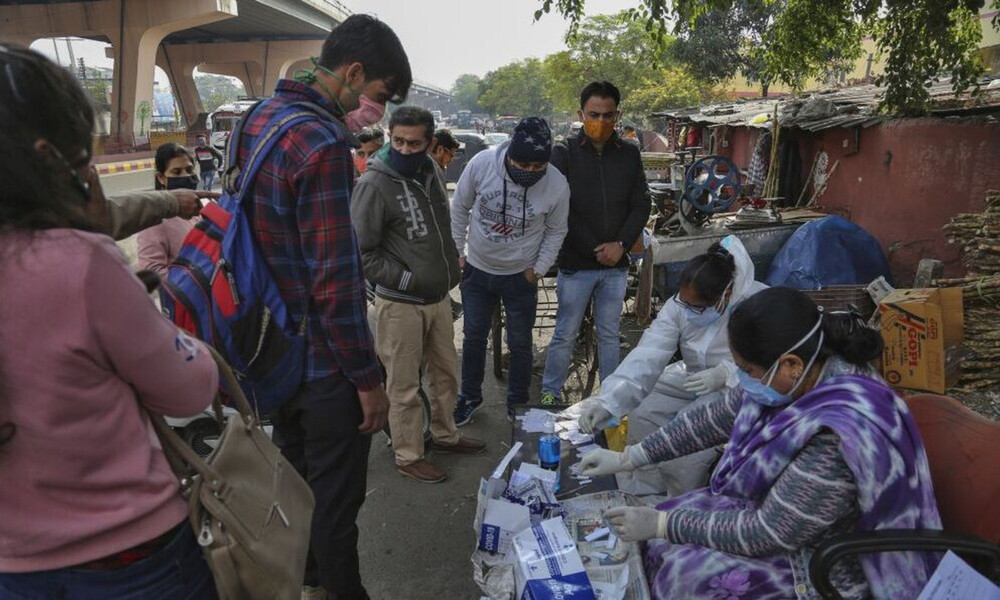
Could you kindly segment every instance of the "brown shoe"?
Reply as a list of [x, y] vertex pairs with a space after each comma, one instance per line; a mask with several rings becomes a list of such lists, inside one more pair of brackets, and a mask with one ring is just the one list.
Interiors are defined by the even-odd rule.
[[462, 454], [477, 454], [485, 451], [487, 445], [482, 441], [464, 436], [459, 438], [458, 442], [454, 444], [444, 444], [432, 441], [430, 445], [431, 449], [443, 452], [448, 452]]
[[442, 471], [425, 459], [421, 459], [413, 463], [403, 466], [397, 465], [397, 471], [401, 474], [423, 483], [438, 483], [444, 481], [447, 477], [446, 473]]

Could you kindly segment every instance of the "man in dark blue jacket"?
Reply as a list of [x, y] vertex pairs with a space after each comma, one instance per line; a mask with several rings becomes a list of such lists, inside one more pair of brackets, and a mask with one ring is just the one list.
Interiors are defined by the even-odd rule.
[[551, 162], [567, 177], [571, 192], [569, 226], [558, 260], [558, 307], [555, 331], [549, 347], [543, 379], [541, 402], [547, 406], [558, 403], [582, 320], [588, 305], [593, 301], [598, 343], [598, 355], [601, 381], [615, 371], [620, 359], [619, 324], [626, 291], [626, 279], [629, 262], [628, 250], [639, 237], [650, 213], [650, 203], [639, 148], [623, 141], [615, 132], [621, 98], [619, 90], [608, 81], [590, 83], [582, 90], [579, 115], [584, 125], [581, 133], [554, 146]]

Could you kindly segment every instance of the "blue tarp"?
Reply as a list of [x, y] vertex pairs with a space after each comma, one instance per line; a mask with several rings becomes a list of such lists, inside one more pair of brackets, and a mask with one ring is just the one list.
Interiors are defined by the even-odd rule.
[[785, 286], [803, 290], [816, 290], [832, 285], [865, 285], [882, 275], [891, 283], [889, 266], [877, 240], [860, 227], [840, 217], [830, 216], [802, 225], [784, 245], [772, 263], [766, 282], [769, 286]]

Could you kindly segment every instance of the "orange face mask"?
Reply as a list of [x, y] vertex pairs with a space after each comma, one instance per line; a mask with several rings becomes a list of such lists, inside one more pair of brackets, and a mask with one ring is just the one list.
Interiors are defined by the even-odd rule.
[[362, 174], [366, 172], [367, 166], [367, 158], [355, 156], [354, 159], [354, 164], [358, 172]]
[[608, 140], [612, 135], [616, 126], [613, 121], [593, 120], [584, 120], [584, 131], [588, 138], [598, 143], [602, 143]]

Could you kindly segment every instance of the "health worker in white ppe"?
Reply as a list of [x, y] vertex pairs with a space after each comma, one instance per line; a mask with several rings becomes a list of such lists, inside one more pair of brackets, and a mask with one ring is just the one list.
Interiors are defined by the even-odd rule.
[[[602, 382], [600, 394], [583, 401], [579, 425], [587, 433], [603, 428], [628, 415], [627, 444], [637, 444], [649, 434], [668, 423], [678, 412], [738, 384], [737, 371], [729, 350], [727, 327], [731, 311], [740, 301], [768, 287], [754, 280], [754, 266], [748, 253], [738, 238], [730, 235], [687, 263], [681, 274], [679, 292], [666, 303], [639, 343], [613, 373]], [[720, 454], [715, 448], [685, 457], [617, 475], [619, 489], [634, 494], [667, 494], [672, 497], [705, 485], [711, 465]], [[678, 349], [683, 360], [670, 364]]]

